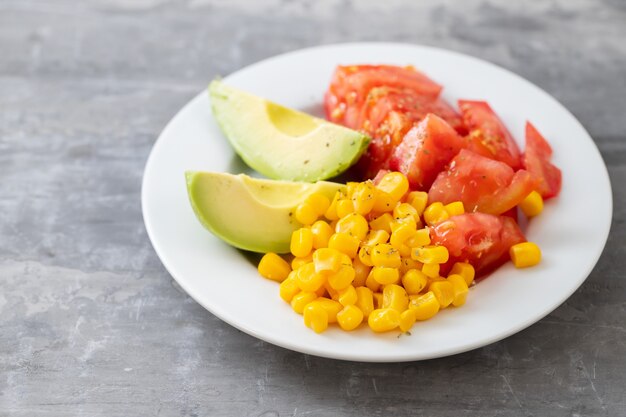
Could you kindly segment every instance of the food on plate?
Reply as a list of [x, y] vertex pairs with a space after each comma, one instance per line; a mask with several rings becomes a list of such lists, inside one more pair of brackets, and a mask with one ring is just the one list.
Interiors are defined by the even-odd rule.
[[523, 164], [526, 169], [538, 182], [537, 191], [545, 200], [556, 196], [560, 192], [562, 179], [560, 170], [549, 161], [552, 155], [552, 149], [545, 139], [531, 123], [527, 122], [525, 130], [526, 142], [526, 147], [523, 156]]
[[291, 234], [303, 225], [296, 220], [295, 208], [313, 194], [319, 199], [334, 197], [336, 191], [345, 189], [345, 185], [331, 182], [321, 181], [314, 184], [298, 182], [280, 181], [253, 178], [242, 174], [238, 175], [210, 172], [186, 172], [187, 189], [192, 208], [200, 222], [215, 235], [231, 245], [241, 249], [258, 252], [268, 252], [285, 253], [289, 252]]
[[221, 128], [235, 150], [248, 165], [269, 178], [277, 179], [312, 182], [329, 178], [342, 173], [357, 161], [369, 143], [369, 137], [364, 134], [280, 105], [232, 87], [218, 81], [213, 81], [209, 87], [213, 113]]

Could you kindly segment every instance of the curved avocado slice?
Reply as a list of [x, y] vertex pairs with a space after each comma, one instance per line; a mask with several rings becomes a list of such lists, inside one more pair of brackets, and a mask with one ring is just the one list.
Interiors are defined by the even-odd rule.
[[365, 150], [370, 140], [368, 136], [355, 131], [280, 105], [229, 86], [219, 81], [214, 81], [208, 86], [213, 113], [223, 132], [235, 150], [248, 165], [269, 178], [288, 180], [313, 182], [333, 177], [343, 172], [356, 162]]
[[236, 175], [223, 173], [188, 171], [186, 175], [187, 188], [192, 207], [199, 221], [215, 235], [231, 245], [241, 249], [257, 252], [268, 252], [285, 253], [289, 252], [290, 241], [292, 232], [303, 226], [295, 220], [293, 213], [296, 206], [312, 193], [321, 193], [332, 199], [336, 191], [346, 188], [343, 184], [321, 181], [313, 184], [309, 183], [270, 180], [253, 178], [243, 174]]

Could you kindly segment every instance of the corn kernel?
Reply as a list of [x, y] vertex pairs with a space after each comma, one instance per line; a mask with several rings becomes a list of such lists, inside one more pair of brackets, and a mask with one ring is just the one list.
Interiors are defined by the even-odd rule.
[[406, 201], [412, 206], [416, 209], [418, 216], [421, 216], [423, 213], [427, 204], [428, 198], [428, 193], [421, 191], [413, 191], [408, 194]]
[[343, 330], [350, 331], [355, 329], [362, 323], [364, 316], [363, 312], [355, 305], [346, 305], [337, 315], [337, 321], [339, 325]]
[[396, 284], [399, 280], [399, 273], [398, 269], [393, 267], [388, 267], [376, 266], [372, 268], [371, 275], [375, 281], [381, 285]]
[[371, 253], [371, 259], [374, 266], [377, 266], [393, 268], [398, 268], [401, 263], [401, 258], [400, 254], [392, 245], [388, 244], [377, 244], [373, 249]]
[[448, 219], [450, 214], [445, 210], [444, 205], [440, 202], [436, 202], [429, 205], [425, 210], [423, 214], [424, 219], [427, 224], [431, 226]]
[[414, 259], [425, 264], [442, 264], [447, 262], [449, 258], [449, 252], [445, 246], [428, 246], [426, 247], [417, 247], [412, 249], [411, 256]]
[[402, 283], [406, 291], [410, 295], [414, 295], [418, 294], [425, 288], [428, 283], [428, 279], [424, 273], [416, 269], [409, 269], [404, 275], [402, 279]]
[[368, 266], [373, 266], [373, 263], [371, 259], [371, 253], [373, 248], [369, 246], [364, 246], [359, 249], [358, 254], [358, 258], [360, 262]]
[[359, 258], [355, 258], [353, 262], [353, 267], [355, 271], [355, 277], [352, 284], [355, 287], [359, 287], [364, 286], [371, 269], [371, 266], [369, 266], [360, 261]]
[[398, 172], [390, 172], [385, 174], [380, 181], [376, 186], [378, 189], [390, 194], [392, 198], [396, 201], [400, 201], [409, 188], [409, 184], [407, 178], [402, 173]]
[[342, 196], [342, 193], [339, 191], [337, 191], [334, 196], [334, 197], [324, 215], [328, 220], [336, 220], [340, 217], [337, 214], [337, 203]]
[[383, 294], [380, 292], [374, 292], [373, 295], [375, 309], [379, 309], [382, 308], [383, 300]]
[[310, 225], [316, 221], [318, 217], [318, 213], [313, 206], [305, 202], [303, 202], [296, 207], [295, 212], [295, 217], [298, 222], [304, 225]]
[[282, 299], [287, 302], [290, 303], [293, 298], [296, 294], [300, 292], [300, 289], [297, 283], [296, 272], [292, 271], [287, 278], [280, 284], [279, 289], [279, 294]]
[[352, 213], [354, 213], [354, 206], [352, 200], [345, 197], [343, 198], [338, 200], [336, 206], [336, 211], [338, 218], [341, 218], [346, 216]]
[[297, 270], [296, 275], [297, 283], [299, 288], [303, 291], [310, 292], [314, 292], [318, 290], [323, 285], [326, 280], [325, 276], [315, 272], [315, 266], [313, 263], [309, 263], [302, 266]]
[[400, 203], [394, 207], [393, 211], [393, 215], [394, 219], [399, 220], [405, 219], [409, 218], [416, 222], [420, 219], [417, 211], [414, 207], [407, 203]]
[[371, 181], [367, 181], [357, 185], [352, 195], [352, 199], [355, 212], [361, 215], [365, 215], [369, 213], [373, 209], [375, 201], [375, 190], [373, 185]]
[[391, 308], [395, 309], [400, 312], [402, 312], [408, 308], [408, 295], [405, 289], [401, 286], [395, 284], [386, 285], [383, 289], [383, 295], [382, 308]]
[[369, 222], [369, 225], [372, 230], [383, 230], [389, 234], [391, 231], [391, 225], [393, 218], [390, 213], [384, 213]]
[[368, 324], [371, 329], [376, 332], [384, 332], [392, 330], [398, 327], [400, 323], [400, 314], [397, 310], [389, 308], [384, 309], [377, 309], [371, 312], [368, 318]]
[[509, 252], [512, 261], [516, 268], [521, 268], [528, 267], [536, 265], [540, 262], [541, 258], [541, 250], [535, 243], [531, 242], [524, 242], [513, 245], [510, 249]]
[[387, 242], [390, 236], [389, 233], [384, 230], [371, 230], [367, 235], [363, 244], [364, 246], [368, 246], [372, 247], [378, 244]]
[[305, 203], [309, 204], [314, 210], [317, 216], [323, 216], [328, 209], [330, 205], [330, 200], [324, 194], [318, 193], [314, 193], [305, 198]]
[[447, 281], [453, 284], [453, 296], [452, 305], [458, 307], [465, 304], [468, 291], [468, 287], [466, 283], [464, 278], [460, 275], [453, 274], [448, 276]]
[[377, 189], [375, 193], [374, 202], [373, 209], [372, 207], [372, 212], [381, 213], [386, 213], [392, 211], [397, 202], [389, 193], [382, 191]]
[[408, 257], [411, 253], [411, 249], [406, 243], [416, 232], [415, 228], [410, 224], [403, 224], [392, 232], [390, 239], [390, 243], [399, 253], [403, 257]]
[[430, 319], [438, 313], [440, 309], [440, 304], [435, 295], [432, 291], [428, 291], [428, 292], [422, 295], [414, 295], [409, 297], [409, 309], [414, 311], [416, 319], [421, 321]]
[[291, 241], [290, 246], [291, 252], [294, 256], [299, 257], [305, 257], [311, 252], [313, 243], [313, 238], [311, 230], [308, 228], [300, 228], [292, 233]]
[[350, 285], [344, 289], [339, 292], [337, 300], [339, 302], [344, 306], [351, 305], [355, 304], [357, 300], [357, 295], [355, 287]]
[[297, 314], [302, 314], [304, 309], [306, 305], [318, 298], [317, 294], [313, 292], [307, 292], [301, 291], [293, 296], [291, 303], [292, 308]]
[[416, 230], [415, 234], [414, 234], [408, 239], [407, 243], [411, 248], [429, 245], [431, 242], [430, 236], [430, 232], [428, 228], [424, 228], [422, 229]]
[[399, 272], [403, 275], [410, 270], [413, 269], [421, 270], [423, 268], [423, 264], [409, 257], [402, 257], [402, 260], [401, 265], [399, 268]]
[[439, 277], [440, 265], [438, 264], [424, 264], [422, 268], [422, 271], [427, 277], [431, 278], [435, 278]]
[[346, 233], [334, 233], [330, 238], [328, 243], [328, 247], [336, 250], [352, 258], [356, 257], [360, 242], [359, 239]]
[[352, 199], [353, 195], [354, 195], [355, 191], [360, 183], [358, 182], [347, 182], [346, 185], [346, 195], [348, 199]]
[[415, 311], [411, 309], [407, 309], [401, 313], [400, 318], [399, 327], [401, 331], [405, 333], [409, 331], [412, 327], [416, 321], [416, 315]]
[[373, 293], [369, 288], [361, 286], [356, 288], [355, 289], [357, 293], [357, 300], [356, 305], [363, 314], [367, 318], [374, 308]]
[[445, 211], [448, 213], [449, 217], [464, 214], [465, 212], [463, 203], [460, 201], [455, 201], [444, 206]]
[[317, 304], [324, 308], [328, 315], [328, 323], [337, 323], [337, 315], [344, 307], [338, 302], [325, 297], [319, 297], [311, 303]]
[[314, 266], [315, 272], [328, 271], [334, 272], [338, 271], [341, 265], [342, 261], [342, 253], [337, 250], [333, 248], [321, 248], [317, 249], [313, 252], [312, 259]]
[[441, 307], [444, 308], [448, 307], [452, 302], [454, 298], [454, 291], [452, 283], [444, 280], [442, 281], [437, 281], [433, 282], [429, 285], [428, 290], [434, 294]]
[[324, 308], [320, 305], [315, 303], [316, 302], [311, 302], [304, 307], [303, 312], [303, 317], [305, 325], [313, 330], [317, 333], [320, 333], [326, 330], [328, 327], [329, 320], [328, 319], [328, 314]]
[[381, 285], [374, 277], [374, 268], [372, 268], [366, 280], [365, 285], [365, 286], [373, 292], [377, 292], [380, 289]]
[[339, 291], [349, 286], [353, 282], [355, 275], [354, 267], [342, 265], [338, 271], [328, 275], [328, 282], [332, 288]]
[[275, 253], [271, 252], [264, 255], [259, 263], [258, 268], [260, 275], [273, 281], [281, 282], [286, 279], [291, 271], [291, 268], [288, 262]]
[[356, 213], [351, 213], [339, 219], [334, 232], [341, 233], [346, 233], [356, 237], [359, 241], [364, 240], [367, 234], [369, 227], [367, 220], [361, 215]]
[[292, 270], [296, 270], [301, 266], [305, 264], [313, 261], [311, 252], [310, 254], [304, 257], [294, 257], [291, 262], [291, 266]]
[[330, 237], [333, 233], [333, 230], [328, 223], [322, 220], [318, 220], [311, 227], [311, 231], [313, 239], [312, 243], [313, 249], [323, 248], [328, 246], [328, 241]]
[[519, 206], [526, 217], [533, 217], [538, 215], [542, 212], [543, 208], [543, 199], [541, 195], [536, 191], [532, 191], [519, 205]]
[[460, 275], [464, 278], [467, 285], [471, 285], [474, 280], [475, 272], [474, 268], [471, 264], [463, 262], [456, 262], [453, 266], [449, 274], [455, 274]]
[[[327, 280], [324, 284], [323, 287], [325, 290], [327, 295], [332, 299], [336, 301], [337, 301], [340, 292], [332, 288]], [[319, 295], [319, 294], [317, 295], [321, 297], [325, 295]]]

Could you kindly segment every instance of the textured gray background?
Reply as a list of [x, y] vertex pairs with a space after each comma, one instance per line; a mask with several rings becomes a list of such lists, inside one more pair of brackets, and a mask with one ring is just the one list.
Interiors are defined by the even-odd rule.
[[[134, 415], [195, 416], [401, 416], [419, 414], [439, 416], [626, 416], [626, 285], [626, 189], [626, 2], [621, 0], [520, 2], [471, 0], [463, 2], [335, 1], [113, 0], [0, 0], [0, 416], [130, 416]], [[548, 91], [568, 107], [590, 131], [607, 164], [613, 184], [615, 204], [613, 225], [605, 253], [587, 281], [567, 302], [539, 323], [499, 343], [449, 358], [402, 364], [364, 364], [321, 359], [281, 349], [257, 340], [226, 325], [195, 303], [173, 282], [153, 251], [144, 229], [140, 207], [140, 183], [145, 160], [159, 132], [176, 111], [218, 74], [226, 74], [265, 57], [307, 46], [357, 40], [403, 41], [443, 47], [484, 58], [517, 72]]]

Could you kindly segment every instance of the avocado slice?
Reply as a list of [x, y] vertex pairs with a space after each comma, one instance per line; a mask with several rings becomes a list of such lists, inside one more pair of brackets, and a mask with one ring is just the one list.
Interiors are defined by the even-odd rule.
[[332, 199], [336, 191], [344, 189], [345, 185], [337, 183], [322, 181], [315, 183], [310, 183], [270, 180], [253, 178], [243, 174], [236, 175], [225, 173], [187, 171], [186, 176], [187, 188], [192, 208], [200, 222], [215, 235], [231, 245], [248, 251], [285, 253], [289, 252], [290, 241], [292, 232], [303, 226], [295, 220], [293, 213], [296, 206], [312, 193], [321, 193]]
[[288, 180], [313, 182], [333, 177], [343, 172], [356, 162], [365, 150], [370, 140], [368, 136], [355, 131], [280, 105], [229, 86], [219, 81], [212, 81], [209, 87], [210, 98], [213, 113], [223, 132], [241, 158], [251, 167], [269, 178]]

